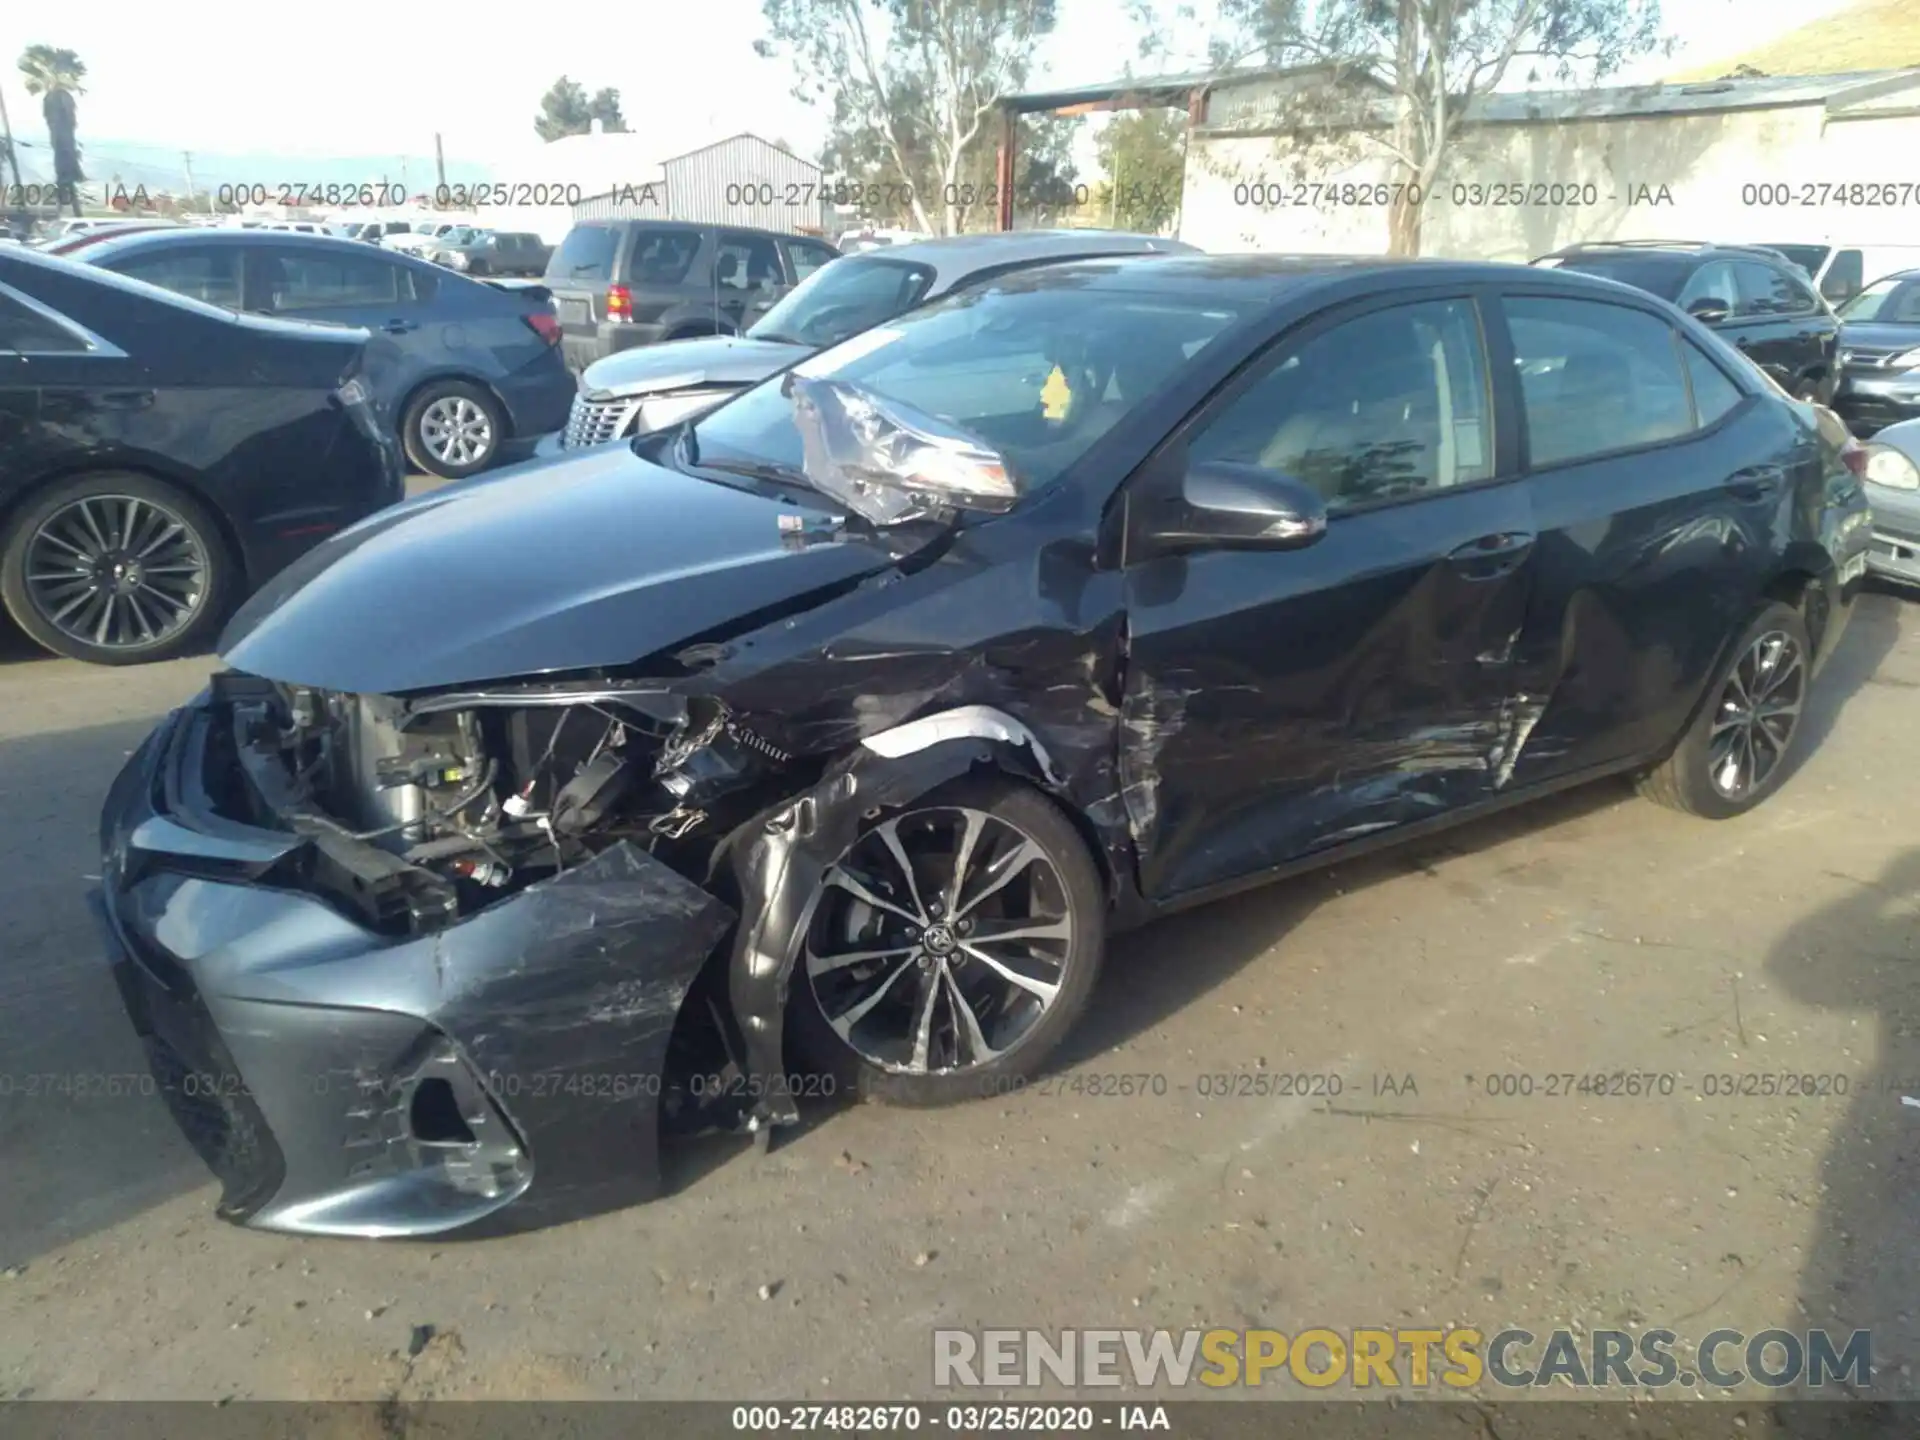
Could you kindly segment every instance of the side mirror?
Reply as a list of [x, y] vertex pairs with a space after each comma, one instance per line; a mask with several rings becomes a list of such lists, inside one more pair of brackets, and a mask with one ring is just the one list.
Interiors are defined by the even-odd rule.
[[1327, 527], [1327, 507], [1317, 492], [1294, 477], [1253, 465], [1231, 462], [1203, 462], [1187, 470], [1177, 496], [1170, 497], [1148, 528], [1154, 549], [1164, 553], [1214, 549], [1292, 551], [1320, 540]]
[[1726, 320], [1730, 313], [1730, 309], [1723, 301], [1710, 297], [1699, 297], [1688, 304], [1687, 313], [1704, 324], [1711, 325], [1720, 323]]

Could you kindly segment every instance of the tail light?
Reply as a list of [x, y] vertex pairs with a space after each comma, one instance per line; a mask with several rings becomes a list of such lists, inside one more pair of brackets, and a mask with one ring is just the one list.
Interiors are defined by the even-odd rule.
[[533, 313], [523, 317], [528, 325], [550, 346], [558, 345], [562, 337], [561, 325], [552, 313], [543, 311]]
[[606, 315], [609, 320], [626, 322], [632, 319], [632, 300], [630, 290], [624, 286], [616, 285], [609, 287], [606, 298]]

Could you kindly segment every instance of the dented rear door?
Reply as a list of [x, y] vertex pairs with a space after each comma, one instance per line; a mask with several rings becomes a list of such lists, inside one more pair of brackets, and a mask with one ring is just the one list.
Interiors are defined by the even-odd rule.
[[1524, 725], [1515, 711], [1512, 654], [1533, 579], [1533, 520], [1509, 425], [1496, 410], [1477, 300], [1465, 293], [1349, 308], [1290, 338], [1226, 389], [1158, 464], [1232, 460], [1293, 472], [1328, 496], [1332, 516], [1324, 537], [1303, 549], [1280, 552], [1217, 551], [1154, 559], [1127, 571], [1130, 642], [1121, 739], [1124, 793], [1149, 897], [1160, 901], [1253, 875], [1321, 849], [1479, 802], [1505, 782]]

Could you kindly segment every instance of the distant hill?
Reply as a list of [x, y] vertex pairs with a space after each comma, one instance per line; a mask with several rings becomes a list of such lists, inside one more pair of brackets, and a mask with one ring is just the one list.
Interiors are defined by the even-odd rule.
[[1670, 77], [1668, 83], [1696, 83], [1722, 78], [1744, 66], [1765, 75], [1812, 75], [1900, 69], [1920, 66], [1920, 0], [1859, 0], [1848, 8], [1813, 21], [1753, 49]]
[[[202, 193], [226, 185], [359, 185], [376, 182], [405, 183], [411, 191], [429, 191], [436, 180], [435, 162], [431, 155], [350, 156], [320, 159], [284, 155], [193, 151], [190, 158], [195, 190]], [[133, 189], [143, 186], [150, 192], [184, 193], [187, 162], [180, 150], [92, 136], [81, 130], [82, 163], [90, 182]], [[22, 180], [29, 185], [51, 183], [53, 176], [51, 156], [43, 137], [16, 134]], [[449, 159], [446, 166], [448, 183], [470, 183], [491, 179], [489, 167]], [[4, 180], [10, 185], [13, 177], [9, 167]]]

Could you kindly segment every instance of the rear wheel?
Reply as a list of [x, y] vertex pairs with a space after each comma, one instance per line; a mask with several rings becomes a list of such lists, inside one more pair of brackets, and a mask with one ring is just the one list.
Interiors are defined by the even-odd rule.
[[483, 387], [464, 380], [441, 380], [425, 385], [408, 406], [401, 426], [406, 450], [412, 462], [427, 472], [446, 478], [464, 478], [485, 469], [497, 455], [504, 430], [499, 404]]
[[171, 486], [135, 473], [101, 472], [55, 486], [29, 501], [17, 516], [0, 555], [0, 593], [13, 620], [36, 642], [62, 656], [102, 664], [134, 664], [169, 658], [194, 648], [219, 622], [237, 569], [215, 520], [198, 501]]
[[1639, 780], [1640, 792], [1653, 801], [1705, 818], [1722, 819], [1745, 813], [1766, 799], [1783, 781], [1792, 747], [1799, 731], [1811, 674], [1811, 649], [1804, 620], [1798, 611], [1782, 602], [1769, 602], [1743, 632], [1690, 727], [1667, 760]]
[[1105, 897], [1097, 872], [1077, 831], [1056, 806], [1036, 791], [1008, 781], [966, 779], [934, 792], [903, 811], [875, 820], [827, 872], [813, 904], [793, 987], [795, 1042], [802, 1056], [861, 1097], [914, 1106], [941, 1105], [1006, 1091], [1039, 1069], [1086, 1007], [1104, 950]]

